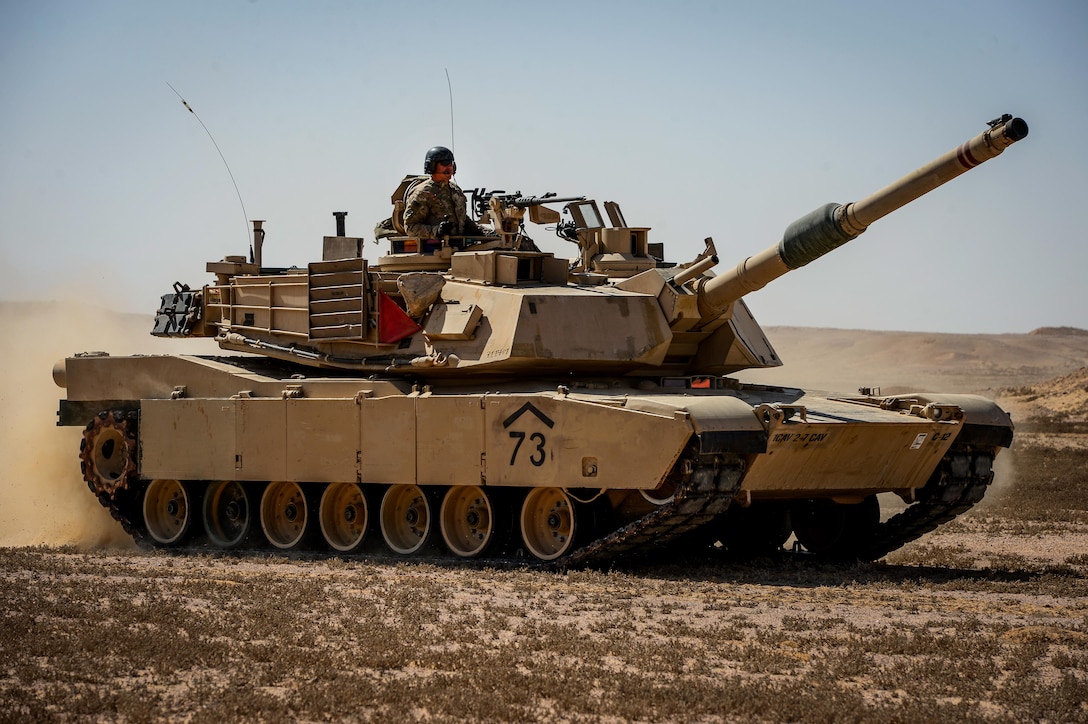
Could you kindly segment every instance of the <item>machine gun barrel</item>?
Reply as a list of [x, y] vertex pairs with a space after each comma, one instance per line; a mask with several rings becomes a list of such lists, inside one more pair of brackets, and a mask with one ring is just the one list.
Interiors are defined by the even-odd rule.
[[1009, 145], [1026, 137], [1029, 129], [1025, 121], [1007, 114], [989, 123], [989, 129], [906, 176], [861, 200], [845, 204], [826, 204], [789, 225], [778, 244], [744, 260], [734, 268], [704, 282], [699, 289], [700, 303], [704, 318], [719, 315], [733, 302], [784, 274], [807, 264], [860, 235], [874, 222], [980, 164], [1002, 153]]
[[564, 203], [585, 200], [585, 196], [571, 197], [559, 197], [553, 194], [545, 194], [540, 196], [520, 196], [507, 202], [511, 206], [522, 208], [526, 208], [551, 203]]

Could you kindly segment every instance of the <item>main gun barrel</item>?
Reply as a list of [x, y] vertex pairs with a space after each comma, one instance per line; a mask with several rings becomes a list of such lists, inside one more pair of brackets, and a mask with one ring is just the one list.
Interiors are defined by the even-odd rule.
[[910, 174], [858, 201], [845, 204], [826, 204], [789, 225], [778, 244], [744, 260], [734, 268], [704, 282], [699, 292], [704, 317], [718, 315], [733, 302], [784, 274], [807, 264], [860, 235], [874, 222], [980, 164], [1001, 154], [1009, 145], [1026, 137], [1029, 128], [1024, 120], [1006, 115], [989, 123], [989, 129]]

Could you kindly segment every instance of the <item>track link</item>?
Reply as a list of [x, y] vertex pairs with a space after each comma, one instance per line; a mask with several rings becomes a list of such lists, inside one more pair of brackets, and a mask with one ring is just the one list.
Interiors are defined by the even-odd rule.
[[739, 458], [726, 461], [715, 460], [710, 463], [684, 464], [689, 469], [684, 475], [672, 498], [646, 515], [582, 547], [554, 563], [555, 568], [575, 567], [611, 559], [645, 546], [657, 546], [668, 542], [709, 522], [728, 508], [738, 492], [744, 471], [743, 462]]
[[859, 559], [876, 560], [959, 516], [981, 501], [994, 478], [992, 467], [995, 453], [990, 449], [977, 450], [964, 446], [953, 446], [945, 456], [929, 481], [919, 492], [918, 500], [907, 508], [879, 525], [874, 539], [859, 552]]

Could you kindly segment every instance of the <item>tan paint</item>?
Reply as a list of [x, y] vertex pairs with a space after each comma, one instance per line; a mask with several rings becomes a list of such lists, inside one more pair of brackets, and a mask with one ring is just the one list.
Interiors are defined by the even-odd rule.
[[923, 486], [959, 433], [959, 423], [935, 423], [905, 416], [897, 423], [875, 424], [868, 422], [778, 422], [770, 426], [767, 452], [754, 460], [742, 486], [745, 491], [782, 497], [805, 497], [849, 493], [865, 494], [919, 488]]

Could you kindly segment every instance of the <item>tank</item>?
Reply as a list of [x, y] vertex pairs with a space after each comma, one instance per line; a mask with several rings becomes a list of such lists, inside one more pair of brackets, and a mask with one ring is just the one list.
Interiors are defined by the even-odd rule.
[[[215, 281], [196, 289], [179, 283], [162, 298], [151, 333], [161, 337], [213, 337], [222, 355], [113, 356], [82, 352], [57, 363], [53, 378], [64, 389], [58, 424], [84, 427], [79, 455], [84, 481], [123, 528], [143, 545], [188, 550], [271, 550], [520, 561], [555, 566], [581, 565], [664, 550], [671, 556], [701, 555], [708, 546], [747, 554], [777, 551], [794, 535], [797, 549], [825, 557], [873, 560], [952, 519], [982, 499], [993, 478], [993, 460], [1014, 438], [1011, 417], [993, 402], [978, 396], [934, 393], [814, 395], [799, 389], [741, 383], [729, 375], [782, 363], [744, 302], [745, 295], [839, 247], [891, 212], [1002, 152], [1028, 134], [1025, 121], [1005, 115], [962, 145], [860, 201], [823, 206], [788, 226], [780, 242], [717, 275], [714, 243], [687, 264], [668, 264], [646, 228], [629, 226], [618, 204], [582, 198], [472, 190], [471, 214], [495, 232], [479, 238], [411, 239], [396, 221], [411, 176], [394, 191], [388, 253], [370, 264], [362, 255], [362, 238], [346, 236], [344, 212], [336, 212], [337, 234], [323, 238], [322, 260], [283, 270], [262, 265], [263, 225], [255, 221], [252, 253], [207, 263]], [[525, 232], [525, 216], [578, 246], [571, 260], [540, 251]]]

